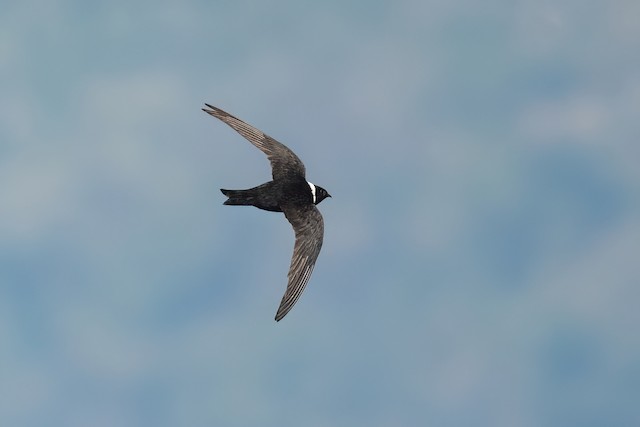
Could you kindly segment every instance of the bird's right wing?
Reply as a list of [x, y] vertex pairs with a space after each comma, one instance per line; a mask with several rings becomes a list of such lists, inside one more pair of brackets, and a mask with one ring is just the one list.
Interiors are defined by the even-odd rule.
[[288, 313], [299, 298], [306, 286], [309, 280], [322, 246], [324, 230], [323, 218], [315, 205], [305, 205], [303, 206], [283, 206], [283, 212], [293, 227], [295, 234], [295, 243], [288, 276], [288, 285], [274, 320], [279, 321]]
[[304, 165], [294, 152], [283, 144], [270, 137], [259, 130], [230, 114], [218, 108], [208, 104], [204, 104], [209, 108], [203, 108], [202, 110], [214, 117], [219, 119], [235, 130], [260, 150], [267, 155], [272, 167], [272, 175], [274, 179], [282, 178], [290, 174], [305, 176], [305, 169]]

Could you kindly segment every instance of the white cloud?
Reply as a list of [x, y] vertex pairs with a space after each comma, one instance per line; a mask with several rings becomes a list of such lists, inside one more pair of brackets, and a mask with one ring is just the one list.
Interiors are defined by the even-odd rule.
[[526, 109], [521, 120], [520, 126], [523, 133], [532, 137], [541, 142], [558, 142], [565, 143], [569, 140], [580, 143], [601, 144], [606, 144], [610, 143], [604, 137], [604, 133], [611, 124], [610, 111], [603, 103], [601, 99], [593, 98], [575, 98], [569, 99], [543, 101]]
[[186, 83], [178, 74], [167, 70], [139, 69], [133, 72], [118, 74], [92, 75], [77, 88], [78, 106], [83, 119], [104, 132], [130, 133], [132, 129], [143, 127], [151, 127], [161, 119], [166, 118], [175, 111], [176, 107], [187, 104]]
[[631, 214], [613, 228], [600, 235], [597, 239], [568, 265], [556, 266], [557, 271], [542, 271], [546, 275], [535, 280], [544, 286], [539, 295], [549, 304], [560, 305], [558, 309], [580, 317], [585, 320], [593, 320], [609, 334], [613, 332], [622, 335], [626, 334], [626, 321], [622, 316], [629, 315], [640, 317], [630, 303], [640, 295], [632, 278], [640, 277], [640, 266], [635, 262], [636, 254], [640, 253], [640, 219], [635, 212], [628, 212]]
[[0, 206], [0, 232], [5, 239], [33, 241], [47, 233], [55, 230], [73, 208], [73, 194], [75, 187], [73, 174], [68, 168], [66, 162], [49, 149], [40, 153], [30, 152], [13, 156], [10, 163], [4, 166], [0, 172], [0, 181], [3, 182], [2, 199]]

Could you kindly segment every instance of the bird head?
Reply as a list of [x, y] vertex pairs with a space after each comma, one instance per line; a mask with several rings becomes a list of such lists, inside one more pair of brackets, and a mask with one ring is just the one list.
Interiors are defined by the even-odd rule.
[[316, 205], [326, 198], [331, 196], [325, 189], [321, 187], [316, 185], [315, 203]]

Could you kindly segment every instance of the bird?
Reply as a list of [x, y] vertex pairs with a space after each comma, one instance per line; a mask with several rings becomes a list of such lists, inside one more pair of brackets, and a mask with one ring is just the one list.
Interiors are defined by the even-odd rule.
[[325, 189], [306, 180], [305, 166], [298, 156], [288, 147], [254, 127], [217, 107], [206, 103], [203, 111], [228, 125], [265, 154], [270, 162], [272, 173], [272, 180], [253, 188], [242, 190], [220, 189], [227, 198], [223, 205], [246, 205], [273, 212], [282, 212], [293, 228], [295, 239], [294, 247], [289, 269], [287, 286], [275, 316], [277, 323], [286, 316], [300, 297], [308, 282], [322, 247], [324, 234], [324, 224], [322, 215], [316, 206], [325, 199], [331, 196]]

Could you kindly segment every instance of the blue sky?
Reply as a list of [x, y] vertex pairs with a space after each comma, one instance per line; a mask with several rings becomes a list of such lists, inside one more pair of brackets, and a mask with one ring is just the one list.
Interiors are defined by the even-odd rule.
[[[640, 424], [640, 311], [640, 167], [640, 105], [639, 6], [637, 1], [403, 1], [385, 2], [111, 2], [99, 5], [68, 1], [6, 3], [0, 18], [0, 422], [1, 426], [419, 426], [623, 426]], [[224, 207], [219, 188], [248, 188], [270, 179], [269, 165], [263, 155], [230, 129], [200, 111], [204, 102], [222, 107], [290, 146], [306, 163], [308, 178], [333, 194], [320, 207], [325, 219], [325, 244], [306, 293], [282, 323], [273, 320], [284, 286], [294, 237], [284, 216], [251, 209]]]

